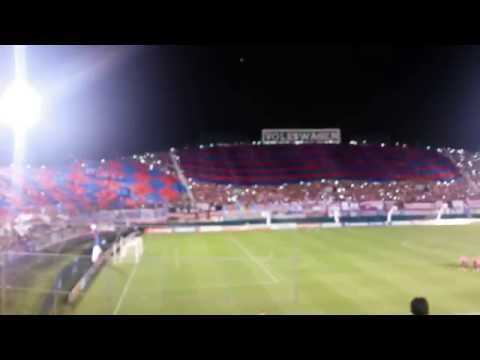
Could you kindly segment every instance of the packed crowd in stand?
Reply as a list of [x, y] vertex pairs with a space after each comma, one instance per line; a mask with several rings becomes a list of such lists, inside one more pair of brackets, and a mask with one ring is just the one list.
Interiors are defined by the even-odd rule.
[[138, 161], [141, 164], [146, 166], [150, 170], [156, 170], [167, 175], [172, 175], [176, 173], [176, 171], [172, 162], [171, 156], [169, 152], [162, 152], [148, 153], [149, 152], [141, 154], [135, 154], [131, 156], [131, 159]]
[[[446, 177], [442, 171], [436, 180], [434, 175], [440, 173], [435, 163], [429, 167], [433, 170], [428, 174], [423, 167], [418, 173], [423, 175], [418, 177], [414, 172], [410, 179], [374, 181], [356, 180], [346, 180], [331, 178], [324, 178], [311, 181], [286, 182], [278, 185], [269, 185], [253, 184], [242, 186], [201, 181], [203, 173], [196, 178], [188, 177], [188, 185], [196, 201], [204, 208], [208, 207], [211, 209], [220, 207], [231, 208], [237, 207], [248, 208], [259, 206], [265, 207], [279, 205], [289, 208], [309, 209], [320, 203], [349, 202], [359, 203], [374, 202], [385, 202], [385, 208], [395, 205], [402, 209], [404, 204], [415, 203], [446, 203], [452, 208], [452, 202], [464, 201], [480, 198], [479, 192], [472, 188], [472, 180], [480, 186], [480, 153], [470, 153], [466, 151], [448, 148], [434, 150], [427, 146], [424, 152], [434, 154], [446, 160], [450, 160], [452, 165], [458, 172], [449, 169], [451, 175]], [[377, 151], [381, 151], [389, 148], [382, 143]], [[206, 175], [210, 174], [207, 168]], [[434, 176], [424, 176], [426, 174]]]
[[182, 203], [183, 190], [168, 152], [137, 154], [119, 159], [102, 159], [95, 161], [80, 161], [61, 167], [32, 167], [26, 164], [21, 171], [22, 178], [17, 177], [18, 169], [10, 167], [0, 169], [0, 251], [7, 248], [12, 251], [33, 251], [54, 242], [59, 239], [81, 234], [88, 228], [88, 224], [99, 220], [96, 214], [103, 209], [117, 209], [162, 207], [167, 208], [171, 204]]
[[261, 185], [280, 185], [284, 183], [297, 183], [301, 181], [318, 181], [322, 179], [343, 179], [377, 181], [411, 181], [448, 180], [459, 177], [459, 171], [448, 158], [432, 151], [389, 146], [381, 147], [370, 145], [355, 146], [349, 145], [306, 144], [304, 145], [277, 145], [255, 146], [218, 147], [204, 149], [179, 151], [181, 167], [186, 176], [200, 182], [242, 186]]
[[[0, 176], [0, 205], [3, 227], [0, 236], [0, 248], [8, 246], [26, 249], [31, 247], [26, 239], [37, 241], [71, 225], [73, 219], [79, 214], [126, 209], [154, 209], [153, 215], [166, 220], [169, 214], [191, 214], [193, 220], [201, 219], [208, 213], [274, 210], [280, 212], [328, 213], [328, 206], [335, 204], [355, 204], [357, 210], [370, 210], [369, 205], [380, 207], [385, 212], [394, 205], [401, 210], [413, 204], [435, 204], [435, 210], [443, 203], [452, 208], [461, 204], [480, 207], [480, 190], [480, 154], [452, 148], [435, 149], [431, 148], [410, 150], [405, 146], [388, 146], [384, 144], [366, 147], [361, 145], [323, 146], [282, 146], [278, 154], [269, 146], [254, 145], [212, 145], [196, 149], [137, 154], [115, 160], [103, 160], [73, 164], [68, 170], [86, 184], [84, 189], [76, 194], [82, 206], [96, 200], [95, 206], [85, 207], [76, 212], [59, 201], [68, 191], [50, 194], [50, 200], [43, 205], [13, 211], [9, 206], [11, 185], [9, 176]], [[22, 212], [32, 214], [48, 214], [53, 221], [31, 225], [23, 241], [15, 241], [14, 219]], [[57, 187], [58, 176], [52, 181], [35, 175], [48, 191]], [[120, 188], [130, 186], [130, 192], [121, 202], [115, 197]], [[25, 192], [41, 198], [45, 196], [38, 187], [31, 187]], [[156, 178], [164, 182], [155, 187]], [[120, 181], [113, 189], [111, 181]], [[108, 193], [111, 197], [101, 198]], [[147, 187], [142, 181], [149, 182]]]
[[278, 204], [278, 203], [313, 205], [321, 201], [348, 201], [360, 203], [370, 201], [389, 201], [398, 203], [427, 202], [465, 200], [467, 196], [468, 183], [463, 179], [442, 182], [419, 183], [410, 181], [390, 182], [370, 182], [339, 180], [329, 180], [313, 182], [301, 182], [297, 184], [286, 184], [278, 186], [259, 186], [235, 187], [227, 185], [205, 184], [190, 181], [190, 185], [197, 202], [216, 205], [240, 204], [244, 206]]
[[6, 250], [20, 252], [30, 252], [42, 250], [61, 243], [64, 239], [86, 233], [89, 225], [85, 222], [80, 222], [65, 215], [49, 211], [42, 214], [29, 212], [27, 213], [21, 213], [17, 216], [3, 223], [0, 229], [0, 251]]

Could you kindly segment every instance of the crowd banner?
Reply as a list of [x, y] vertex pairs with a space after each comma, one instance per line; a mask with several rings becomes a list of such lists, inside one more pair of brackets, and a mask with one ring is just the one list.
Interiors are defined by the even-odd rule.
[[350, 210], [353, 211], [358, 211], [360, 210], [360, 206], [359, 203], [355, 202], [351, 202], [350, 205]]
[[302, 211], [303, 212], [294, 211], [296, 212], [290, 212], [283, 214], [275, 214], [273, 217], [273, 218], [278, 219], [293, 219], [306, 218], [306, 213]]
[[361, 210], [383, 210], [384, 208], [384, 202], [382, 201], [364, 201], [360, 202], [359, 206]]
[[409, 210], [434, 210], [438, 208], [437, 204], [429, 202], [415, 202], [413, 203], [405, 203], [404, 205], [404, 209]]
[[350, 204], [348, 202], [344, 201], [340, 203], [341, 205], [341, 210], [344, 211], [348, 211], [350, 208]]
[[453, 200], [452, 203], [452, 207], [456, 209], [461, 209], [463, 212], [465, 205], [465, 204], [463, 200]]
[[480, 200], [470, 199], [468, 199], [467, 202], [468, 206], [472, 208], [480, 208]]
[[173, 228], [147, 228], [146, 230], [145, 228], [145, 233], [148, 234], [154, 234], [167, 233], [171, 233], [173, 232]]

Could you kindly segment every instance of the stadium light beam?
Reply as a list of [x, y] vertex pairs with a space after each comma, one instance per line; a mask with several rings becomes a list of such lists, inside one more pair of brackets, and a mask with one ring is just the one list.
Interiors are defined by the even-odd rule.
[[15, 67], [15, 77], [11, 84], [8, 86], [0, 98], [0, 123], [13, 129], [15, 140], [14, 164], [18, 165], [22, 164], [24, 157], [26, 131], [39, 121], [41, 113], [42, 102], [40, 97], [29, 83], [27, 79], [27, 72], [25, 52], [25, 46], [21, 45], [14, 45]]

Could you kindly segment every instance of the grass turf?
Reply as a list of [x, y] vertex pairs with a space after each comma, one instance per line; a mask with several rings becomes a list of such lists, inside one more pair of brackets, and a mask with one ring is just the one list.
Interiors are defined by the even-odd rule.
[[429, 301], [432, 314], [480, 313], [480, 273], [460, 270], [457, 263], [460, 255], [475, 256], [480, 255], [480, 225], [458, 226], [375, 227], [282, 231], [266, 231], [149, 235], [144, 235], [144, 255], [139, 264], [109, 265], [103, 269], [71, 313], [78, 314], [339, 314], [408, 314], [410, 300], [416, 296], [425, 296]]

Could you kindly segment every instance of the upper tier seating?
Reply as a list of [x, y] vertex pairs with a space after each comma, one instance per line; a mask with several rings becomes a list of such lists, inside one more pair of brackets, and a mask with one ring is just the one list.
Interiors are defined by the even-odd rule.
[[399, 181], [403, 180], [420, 181], [445, 181], [460, 177], [460, 173], [450, 159], [434, 151], [396, 147], [383, 147], [367, 145], [358, 146], [340, 145], [276, 145], [260, 146], [240, 145], [242, 146], [215, 147], [198, 150], [184, 150], [179, 152], [181, 166], [186, 176], [200, 182], [246, 186], [253, 185], [276, 185], [286, 183], [297, 183], [301, 181], [312, 181], [324, 179], [340, 179], [374, 181]]

